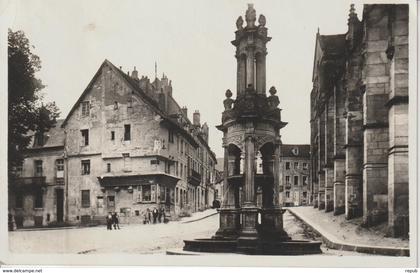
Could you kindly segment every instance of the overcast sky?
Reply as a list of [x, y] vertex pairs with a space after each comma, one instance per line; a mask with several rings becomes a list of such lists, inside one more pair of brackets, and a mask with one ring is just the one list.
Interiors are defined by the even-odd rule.
[[[42, 70], [38, 75], [45, 85], [46, 100], [56, 102], [61, 111], [60, 117], [64, 119], [105, 58], [117, 66], [122, 66], [124, 71], [132, 70], [135, 65], [140, 74], [154, 78], [154, 65], [157, 61], [159, 78], [164, 72], [173, 82], [173, 95], [181, 106], [187, 106], [190, 119], [194, 110], [199, 109], [202, 121], [207, 121], [210, 128], [210, 145], [219, 158], [223, 156], [221, 142], [222, 134], [214, 127], [220, 123], [225, 90], [230, 89], [236, 93], [236, 72], [235, 47], [229, 43], [234, 37], [236, 19], [240, 15], [244, 16], [248, 1], [200, 1], [194, 0], [172, 1], [65, 1], [47, 0], [19, 1], [8, 1], [6, 8], [10, 18], [10, 26], [14, 31], [22, 29], [35, 47], [34, 52], [42, 59]], [[267, 45], [267, 90], [274, 85], [278, 91], [283, 120], [289, 123], [281, 132], [283, 143], [310, 144], [310, 125], [309, 127], [311, 79], [315, 37], [318, 26], [321, 34], [337, 34], [346, 32], [348, 12], [351, 1], [309, 1], [305, 0], [281, 1], [254, 1], [257, 16], [262, 13], [266, 16], [268, 32], [272, 39]], [[356, 11], [361, 19], [362, 5], [356, 3]]]

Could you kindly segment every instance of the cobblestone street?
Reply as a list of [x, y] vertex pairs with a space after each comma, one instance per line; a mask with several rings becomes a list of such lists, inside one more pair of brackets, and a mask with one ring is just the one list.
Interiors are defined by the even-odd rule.
[[[167, 224], [145, 225], [122, 225], [120, 230], [107, 231], [105, 226], [85, 228], [11, 232], [9, 238], [9, 244], [11, 252], [20, 253], [38, 253], [36, 254], [49, 253], [85, 254], [94, 253], [120, 253], [143, 254], [159, 253], [164, 254], [166, 249], [183, 248], [183, 239], [206, 238], [212, 237], [218, 228], [218, 215], [214, 215], [198, 221], [188, 223], [176, 222], [171, 222]], [[284, 225], [286, 230], [293, 239], [312, 239], [316, 238], [302, 226], [301, 222], [288, 212], [284, 213]], [[324, 255], [335, 255], [339, 256], [358, 255], [367, 255], [354, 252], [342, 251], [329, 249], [323, 246], [322, 249]]]
[[10, 251], [18, 253], [96, 253], [134, 253], [141, 254], [165, 252], [166, 248], [181, 248], [183, 245], [183, 239], [193, 239], [199, 237], [203, 238], [212, 236], [218, 228], [218, 215], [217, 215], [195, 222], [184, 224], [180, 222], [169, 222], [168, 224], [130, 225], [120, 225], [120, 230], [107, 231], [106, 226], [58, 230], [20, 231], [10, 233], [9, 240]]

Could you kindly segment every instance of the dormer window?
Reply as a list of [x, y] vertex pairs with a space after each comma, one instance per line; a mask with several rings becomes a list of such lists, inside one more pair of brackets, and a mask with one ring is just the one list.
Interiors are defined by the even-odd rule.
[[35, 134], [34, 139], [34, 145], [37, 146], [43, 146], [44, 144], [44, 134], [40, 132], [39, 132]]
[[89, 101], [84, 101], [81, 103], [81, 107], [82, 117], [86, 117], [90, 115], [90, 106]]

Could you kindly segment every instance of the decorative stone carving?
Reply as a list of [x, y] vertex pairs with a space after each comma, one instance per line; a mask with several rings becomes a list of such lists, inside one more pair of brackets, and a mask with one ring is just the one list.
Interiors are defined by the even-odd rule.
[[275, 138], [273, 136], [267, 135], [263, 135], [259, 136], [256, 136], [255, 148], [258, 150], [265, 144], [269, 142], [275, 143]]
[[262, 14], [260, 14], [258, 21], [260, 26], [263, 27], [265, 27], [266, 23], [266, 19], [264, 15]]
[[248, 4], [248, 9], [247, 9], [245, 18], [247, 23], [247, 27], [250, 28], [256, 27], [255, 26], [256, 16], [256, 12], [254, 8], [253, 9], [253, 4]]
[[239, 16], [236, 22], [236, 24], [237, 30], [241, 30], [243, 29], [243, 25], [244, 21], [243, 22], [242, 16]]
[[235, 102], [233, 101], [235, 100], [231, 99], [232, 95], [232, 92], [228, 89], [225, 94], [226, 98], [223, 102], [225, 110], [229, 110], [232, 109], [232, 104]]
[[272, 109], [277, 108], [277, 107], [280, 103], [279, 99], [277, 95], [275, 95], [277, 92], [276, 88], [273, 85], [269, 90], [270, 95], [267, 99], [269, 107], [270, 108]]
[[232, 144], [236, 145], [239, 149], [243, 150], [243, 147], [244, 137], [241, 133], [241, 135], [235, 135], [227, 138], [226, 143], [227, 145]]

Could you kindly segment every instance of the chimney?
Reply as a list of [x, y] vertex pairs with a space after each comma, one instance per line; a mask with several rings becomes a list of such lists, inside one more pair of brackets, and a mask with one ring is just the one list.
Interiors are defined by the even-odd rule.
[[183, 106], [185, 107], [181, 107], [183, 108], [181, 109], [183, 114], [187, 119], [188, 117], [188, 112], [187, 107]]
[[198, 110], [195, 110], [193, 114], [193, 125], [201, 127], [200, 126], [200, 114]]
[[134, 69], [131, 74], [131, 78], [136, 79], [134, 80], [139, 80], [138, 75], [138, 71], [137, 71], [135, 66], [134, 65]]

